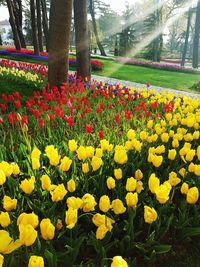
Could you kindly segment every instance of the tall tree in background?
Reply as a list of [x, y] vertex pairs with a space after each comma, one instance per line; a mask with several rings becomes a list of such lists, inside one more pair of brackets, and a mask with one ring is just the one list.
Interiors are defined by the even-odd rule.
[[[145, 56], [146, 58], [151, 60], [155, 62], [160, 62], [163, 45], [163, 38], [162, 34], [160, 34], [147, 46]], [[144, 23], [145, 25], [145, 30], [147, 34], [155, 32], [159, 27], [161, 23], [162, 19], [162, 8], [158, 8], [148, 16]], [[154, 3], [155, 5], [159, 5], [160, 0], [155, 0]]]
[[43, 40], [42, 25], [41, 10], [41, 5], [40, 0], [36, 0], [36, 4], [37, 16], [37, 25], [38, 37], [39, 49], [41, 53], [43, 50]]
[[22, 0], [16, 0], [12, 1], [13, 5], [13, 9], [15, 20], [16, 25], [18, 33], [20, 39], [21, 47], [26, 48], [26, 45], [24, 35], [22, 29], [23, 25], [22, 27], [23, 22], [22, 5]]
[[11, 0], [6, 0], [7, 5], [9, 13], [9, 21], [12, 29], [14, 42], [16, 49], [19, 50], [21, 49], [21, 45], [20, 38], [18, 32], [17, 26], [15, 25], [17, 25], [14, 14], [14, 9], [13, 4]]
[[199, 47], [200, 31], [200, 0], [198, 0], [197, 8], [196, 13], [195, 29], [193, 45], [193, 50], [192, 67], [194, 68], [198, 68], [199, 58]]
[[72, 10], [72, 0], [52, 0], [50, 8], [50, 17], [49, 40], [49, 51], [48, 66], [49, 68], [48, 79], [51, 86], [54, 85], [60, 86], [67, 81], [68, 65], [68, 55], [69, 51], [70, 33], [71, 24]]
[[43, 30], [45, 38], [46, 47], [46, 51], [48, 51], [48, 35], [49, 29], [48, 20], [47, 11], [46, 0], [41, 0], [42, 17]]
[[89, 3], [89, 10], [91, 15], [92, 21], [94, 32], [96, 38], [96, 42], [100, 51], [100, 52], [102, 56], [106, 56], [105, 50], [104, 49], [100, 41], [98, 34], [96, 22], [95, 13], [94, 0], [90, 0]]
[[87, 0], [74, 0], [74, 15], [75, 33], [76, 51], [77, 71], [77, 77], [82, 77], [84, 80], [86, 77], [90, 79], [90, 53], [89, 34], [88, 30], [87, 11]]
[[184, 66], [185, 65], [185, 61], [188, 48], [188, 44], [189, 38], [190, 30], [192, 15], [192, 8], [190, 8], [188, 12], [187, 23], [187, 27], [185, 35], [185, 40], [183, 49], [182, 53], [181, 66]]
[[32, 33], [32, 37], [34, 49], [35, 54], [38, 55], [39, 55], [39, 49], [38, 34], [36, 18], [36, 13], [35, 15], [36, 8], [36, 4], [35, 0], [30, 0], [30, 5], [31, 19]]

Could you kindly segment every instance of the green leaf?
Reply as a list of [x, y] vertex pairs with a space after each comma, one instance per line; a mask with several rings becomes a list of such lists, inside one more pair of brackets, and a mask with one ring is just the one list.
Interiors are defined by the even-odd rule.
[[46, 258], [48, 262], [48, 266], [51, 267], [57, 267], [57, 264], [56, 255], [51, 252], [50, 251], [46, 249], [44, 253], [44, 257]]
[[154, 247], [153, 245], [153, 250], [154, 250], [156, 254], [161, 254], [168, 253], [171, 249], [172, 246], [170, 245], [155, 245]]
[[183, 239], [194, 236], [200, 235], [200, 227], [190, 227], [186, 228], [182, 230], [180, 235], [181, 237], [181, 239]]

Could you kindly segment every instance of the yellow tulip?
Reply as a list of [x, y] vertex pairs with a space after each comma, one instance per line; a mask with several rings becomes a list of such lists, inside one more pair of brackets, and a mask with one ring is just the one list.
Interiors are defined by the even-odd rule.
[[127, 136], [129, 140], [133, 140], [135, 138], [136, 134], [134, 130], [132, 129], [131, 129], [127, 132]]
[[122, 169], [120, 168], [116, 169], [114, 169], [114, 175], [117, 180], [123, 179], [122, 178]]
[[86, 157], [91, 158], [94, 156], [95, 149], [93, 149], [95, 148], [91, 146], [87, 146], [86, 149]]
[[83, 203], [82, 199], [81, 199], [77, 197], [78, 198], [71, 196], [73, 197], [68, 197], [66, 203], [67, 203], [67, 207], [70, 208], [77, 209], [82, 208]]
[[143, 178], [143, 174], [141, 170], [139, 169], [135, 171], [135, 177], [137, 180], [141, 180]]
[[4, 256], [0, 254], [0, 267], [3, 267], [4, 260]]
[[128, 265], [126, 261], [120, 256], [117, 256], [113, 257], [111, 265], [111, 267], [128, 267]]
[[2, 170], [6, 176], [7, 177], [9, 177], [13, 172], [13, 168], [12, 164], [7, 163], [9, 162], [3, 161], [1, 162], [0, 163], [0, 170]]
[[149, 178], [148, 184], [149, 188], [149, 189], [151, 192], [151, 193], [155, 194], [155, 191], [159, 188], [160, 184], [160, 182], [159, 178], [156, 177], [155, 173], [153, 173]]
[[175, 186], [179, 184], [181, 181], [181, 179], [176, 176], [178, 175], [174, 172], [170, 172], [169, 174], [169, 178], [168, 182], [172, 185], [170, 186]]
[[156, 190], [155, 193], [156, 194], [156, 198], [160, 204], [164, 204], [165, 203], [169, 200], [169, 196], [170, 190], [168, 186], [165, 184], [160, 185]]
[[96, 239], [101, 240], [104, 238], [106, 234], [109, 230], [106, 226], [106, 225], [103, 224], [101, 225], [97, 228], [96, 235]]
[[187, 203], [192, 204], [196, 204], [197, 200], [198, 202], [199, 196], [199, 191], [197, 187], [191, 187], [188, 191], [186, 197]]
[[129, 192], [128, 194], [127, 192], [125, 199], [126, 199], [126, 203], [128, 207], [136, 208], [138, 201], [138, 195], [135, 191], [135, 193]]
[[21, 181], [20, 187], [24, 193], [29, 194], [31, 194], [33, 191], [35, 187], [35, 177], [33, 176], [29, 179], [25, 179]]
[[40, 229], [42, 237], [45, 240], [52, 240], [54, 238], [55, 232], [55, 227], [51, 222], [49, 218], [45, 218], [47, 219], [43, 219], [40, 223]]
[[140, 181], [137, 181], [136, 191], [139, 195], [143, 189], [144, 190], [143, 184], [142, 181], [138, 180]]
[[180, 190], [182, 194], [187, 194], [189, 189], [189, 188], [188, 184], [184, 182], [182, 185]]
[[131, 191], [129, 192], [133, 191], [132, 192], [136, 190], [137, 182], [137, 180], [132, 177], [128, 178], [127, 177], [126, 187], [126, 191]]
[[158, 216], [157, 213], [154, 208], [152, 208], [148, 206], [144, 206], [144, 219], [146, 223], [151, 224], [155, 221], [156, 221]]
[[6, 181], [6, 176], [3, 170], [0, 169], [0, 185], [3, 185]]
[[75, 224], [77, 223], [78, 217], [78, 210], [76, 209], [74, 209], [70, 207], [66, 212], [65, 218], [65, 222], [66, 224], [68, 229], [70, 229], [74, 228]]
[[77, 151], [78, 159], [84, 161], [85, 160], [87, 156], [85, 147], [81, 146], [80, 146]]
[[72, 179], [70, 179], [67, 183], [67, 190], [71, 193], [73, 193], [76, 189], [76, 184], [74, 180]]
[[20, 169], [17, 163], [13, 163], [12, 165], [13, 171], [13, 175], [15, 176], [19, 174], [20, 173]]
[[11, 222], [10, 217], [8, 212], [1, 212], [0, 215], [0, 225], [4, 228], [5, 228], [9, 225], [10, 225]]
[[85, 174], [89, 172], [89, 165], [86, 161], [86, 163], [82, 163], [82, 172]]
[[115, 181], [112, 177], [108, 177], [106, 183], [109, 190], [113, 189], [114, 187], [115, 189]]
[[17, 225], [24, 224], [22, 225], [26, 225], [30, 224], [34, 229], [38, 226], [39, 222], [38, 216], [33, 212], [31, 213], [21, 213], [18, 218], [17, 221]]
[[6, 211], [10, 211], [14, 209], [16, 209], [17, 203], [17, 199], [12, 199], [8, 196], [5, 195], [3, 199], [3, 207]]
[[128, 160], [128, 158], [127, 153], [125, 149], [117, 149], [115, 152], [114, 157], [114, 161], [119, 164], [121, 165], [126, 163]]
[[33, 256], [35, 255], [31, 256], [29, 260], [28, 267], [44, 267], [44, 261], [42, 257], [40, 256]]
[[64, 184], [59, 184], [54, 190], [50, 191], [52, 201], [55, 202], [62, 201], [67, 193], [67, 189], [66, 191]]
[[33, 158], [31, 159], [32, 163], [32, 169], [34, 170], [38, 170], [40, 167], [40, 160], [37, 158]]
[[48, 190], [49, 191], [51, 187], [51, 180], [49, 176], [47, 175], [42, 175], [41, 179], [40, 177], [41, 185], [42, 189], [44, 190]]
[[62, 160], [61, 158], [61, 163], [59, 167], [61, 171], [66, 172], [70, 169], [72, 162], [72, 160], [68, 157], [65, 156]]
[[83, 206], [83, 211], [86, 212], [94, 211], [95, 209], [95, 207], [97, 204], [94, 197], [90, 194], [89, 193], [85, 194], [82, 198], [83, 204], [82, 208]]
[[31, 159], [35, 158], [39, 159], [41, 154], [41, 151], [37, 148], [36, 147], [32, 150], [31, 155]]
[[103, 163], [102, 159], [98, 157], [94, 156], [93, 155], [91, 163], [93, 170], [94, 171], [98, 170], [101, 166]]
[[114, 201], [113, 199], [111, 206], [112, 204], [112, 209], [115, 214], [123, 214], [126, 210], [125, 206], [124, 208], [123, 202], [119, 199], [115, 199]]
[[[5, 254], [9, 254], [13, 252], [15, 250], [19, 248], [22, 244], [18, 238], [15, 242], [12, 238], [11, 238], [8, 232], [4, 230], [0, 230], [0, 241], [1, 239], [0, 246], [0, 253]], [[2, 256], [1, 259], [2, 261]]]
[[77, 148], [77, 142], [73, 139], [71, 140], [69, 140], [68, 143], [69, 150], [72, 152], [75, 152]]
[[103, 156], [103, 152], [102, 148], [96, 148], [95, 156], [101, 158]]
[[173, 150], [169, 150], [168, 153], [168, 159], [173, 160], [175, 159], [177, 153], [175, 149], [171, 149]]
[[102, 195], [99, 201], [99, 209], [104, 212], [107, 213], [105, 212], [109, 212], [108, 211], [111, 207], [110, 200], [108, 196], [107, 195], [103, 195], [103, 197]]
[[19, 227], [19, 239], [23, 245], [27, 246], [31, 246], [36, 240], [37, 236], [37, 232], [33, 227], [33, 226], [29, 224], [25, 225], [24, 224], [20, 224]]

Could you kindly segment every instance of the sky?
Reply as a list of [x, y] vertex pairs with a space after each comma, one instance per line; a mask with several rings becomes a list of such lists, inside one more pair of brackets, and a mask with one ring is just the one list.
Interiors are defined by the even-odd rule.
[[[127, 2], [131, 3], [133, 1], [131, 0], [101, 0], [103, 1], [111, 6], [113, 10], [114, 10], [118, 13], [121, 13], [125, 8], [125, 3]], [[3, 7], [0, 7], [0, 21], [5, 20], [3, 19], [8, 19], [9, 17], [8, 13], [7, 8]]]

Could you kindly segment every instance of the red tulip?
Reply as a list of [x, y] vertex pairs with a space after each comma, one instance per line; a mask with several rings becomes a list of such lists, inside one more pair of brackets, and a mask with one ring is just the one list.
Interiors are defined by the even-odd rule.
[[92, 125], [88, 124], [86, 126], [86, 132], [89, 134], [91, 134], [93, 129]]

